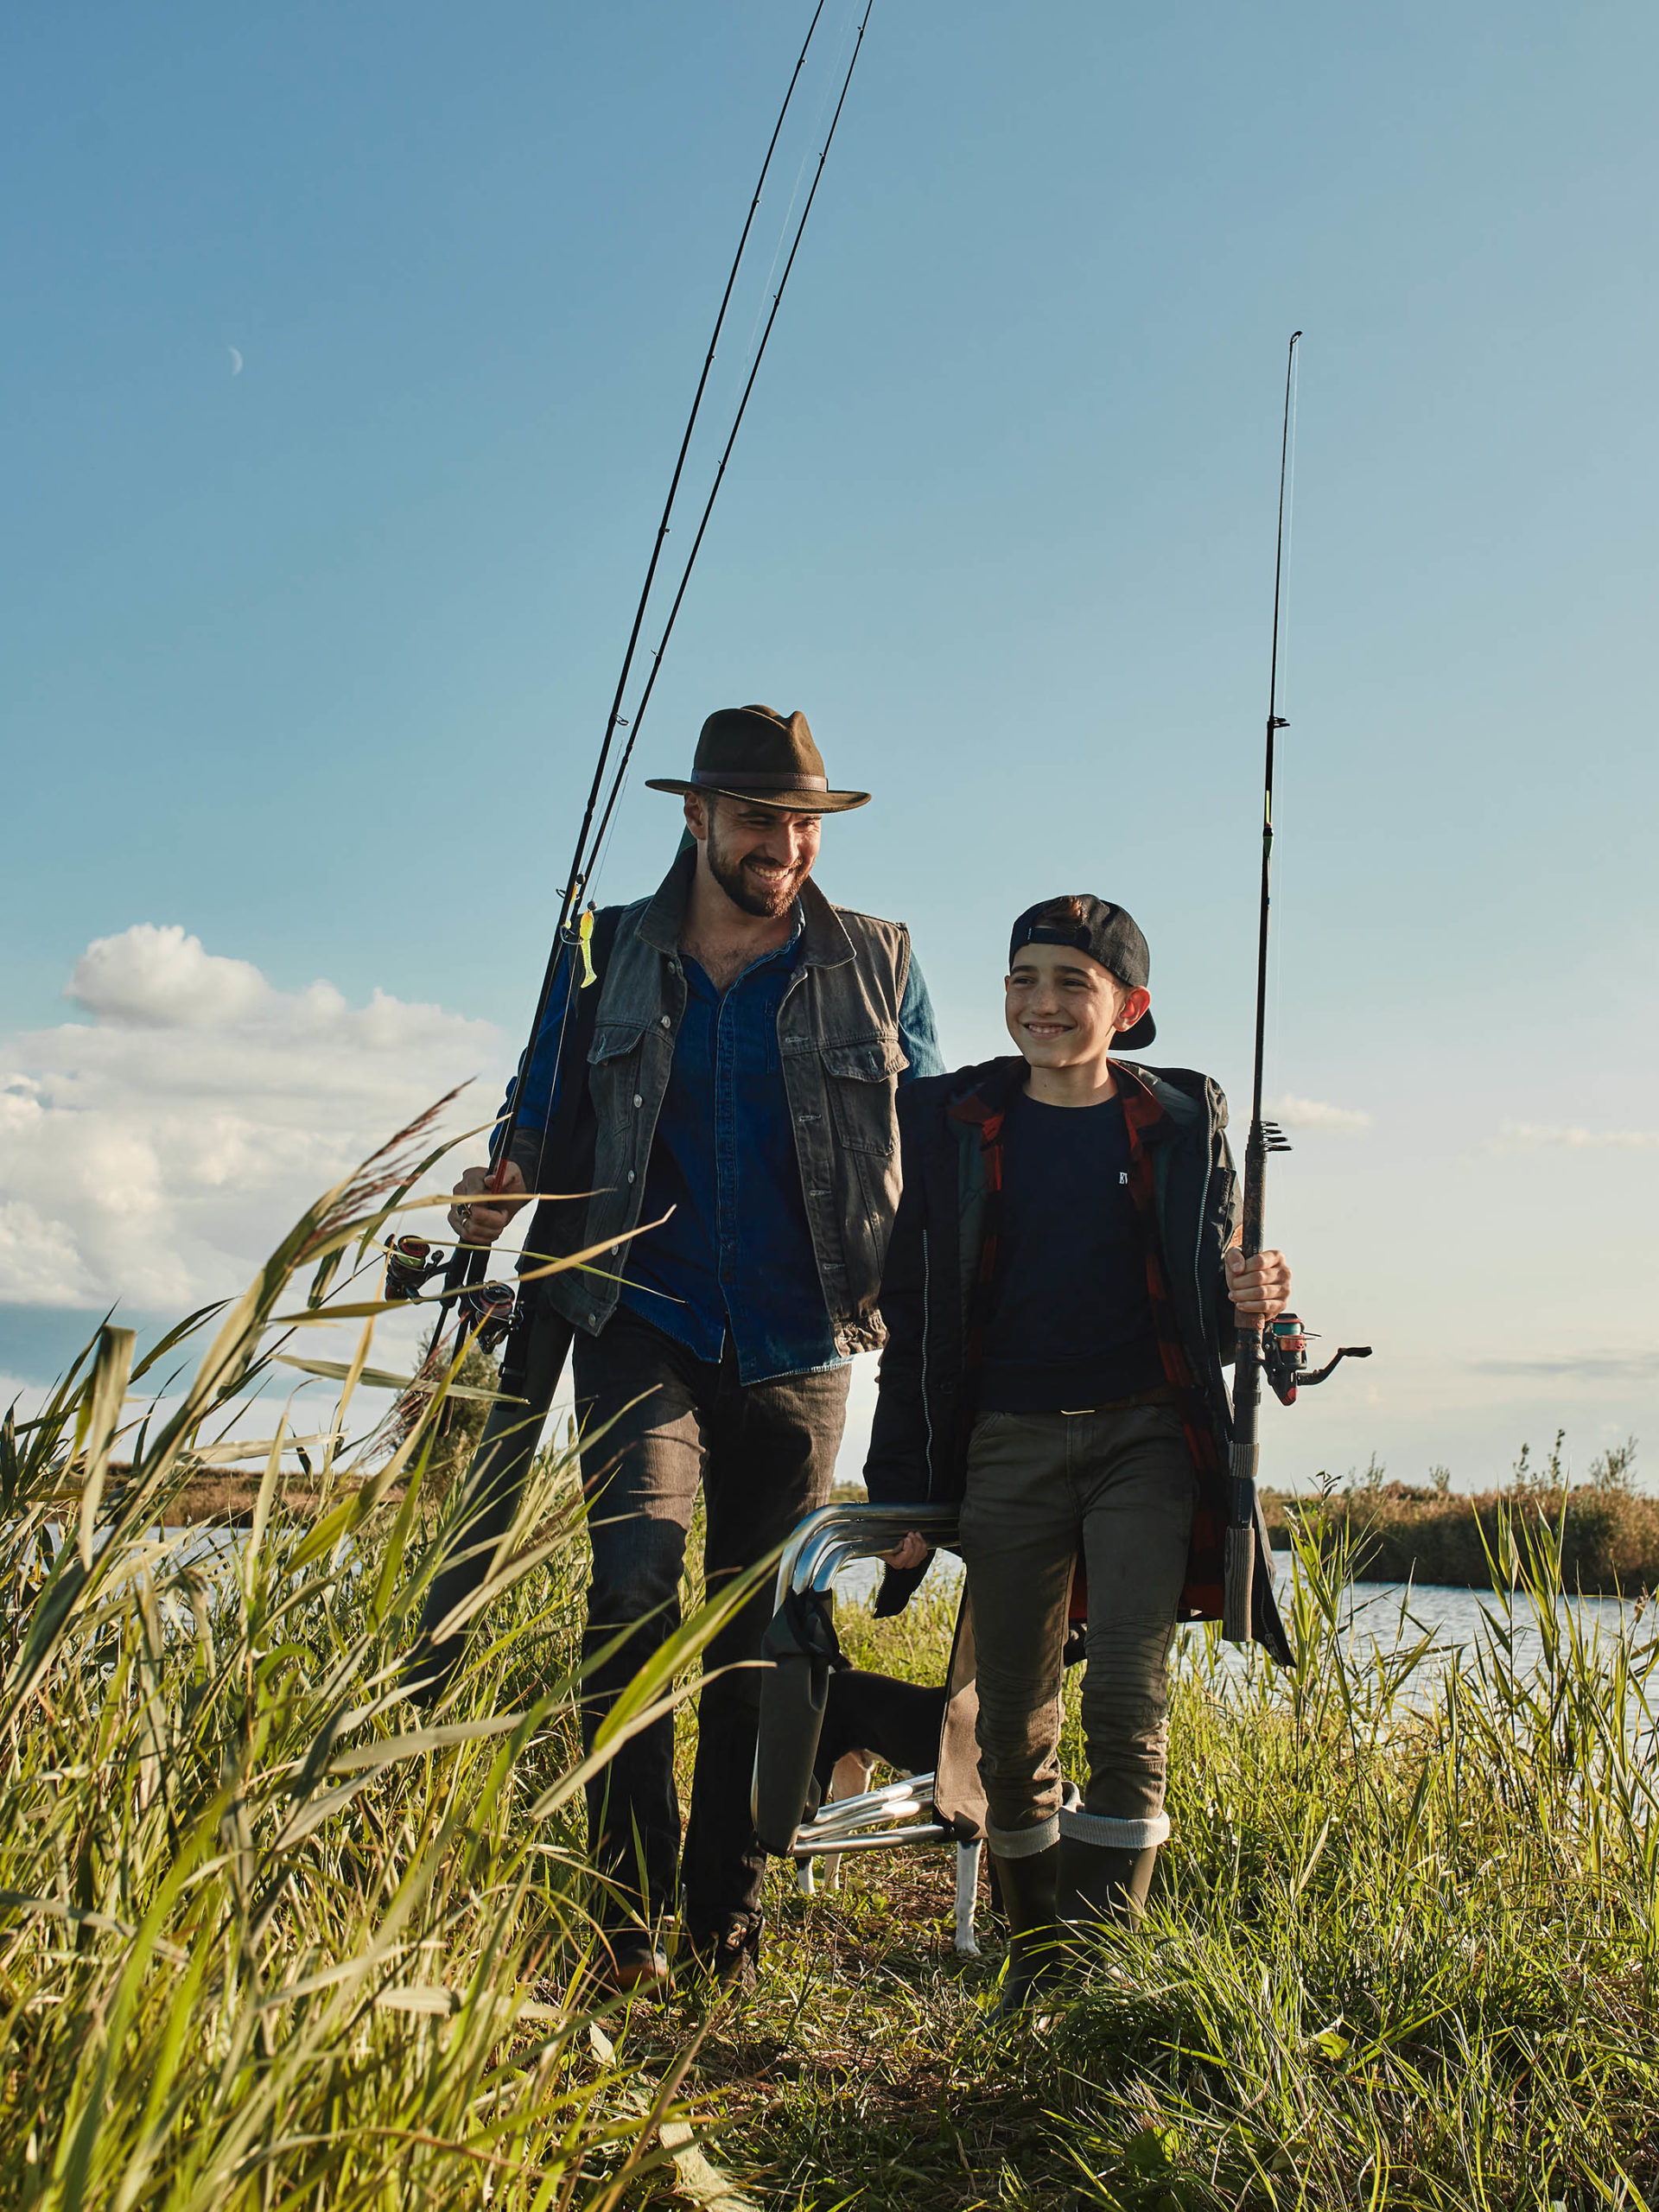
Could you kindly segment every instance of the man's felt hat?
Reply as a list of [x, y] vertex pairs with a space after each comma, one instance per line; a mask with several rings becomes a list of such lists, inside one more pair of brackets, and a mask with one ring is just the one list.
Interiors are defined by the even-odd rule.
[[830, 790], [822, 758], [804, 714], [797, 711], [787, 716], [759, 704], [715, 711], [702, 724], [690, 780], [647, 779], [649, 789], [679, 794], [693, 792], [727, 797], [792, 812], [827, 813], [848, 810], [868, 803], [868, 792]]

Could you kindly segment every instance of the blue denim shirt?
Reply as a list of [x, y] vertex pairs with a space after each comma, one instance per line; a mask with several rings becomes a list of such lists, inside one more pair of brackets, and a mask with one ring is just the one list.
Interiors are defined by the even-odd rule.
[[[776, 1034], [779, 1007], [794, 968], [804, 921], [798, 906], [790, 941], [753, 963], [721, 995], [695, 960], [683, 959], [688, 996], [650, 1156], [641, 1220], [663, 1224], [637, 1235], [629, 1244], [621, 1303], [710, 1363], [721, 1358], [729, 1327], [742, 1384], [839, 1363], [810, 1238]], [[930, 996], [912, 954], [899, 1015], [900, 1041], [909, 1062], [900, 1084], [944, 1071]], [[519, 1124], [526, 1132], [545, 1125], [557, 1096], [550, 1080], [565, 1014], [566, 979], [557, 977], [528, 1071]]]

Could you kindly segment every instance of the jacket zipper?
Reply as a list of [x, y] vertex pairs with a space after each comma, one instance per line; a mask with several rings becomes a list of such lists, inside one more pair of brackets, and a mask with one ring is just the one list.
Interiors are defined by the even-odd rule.
[[923, 1326], [921, 1363], [921, 1389], [926, 1440], [926, 1459], [928, 1477], [926, 1502], [931, 1502], [935, 1481], [934, 1439], [929, 1395], [929, 1363], [928, 1350], [931, 1330], [931, 1260], [929, 1235], [925, 1227], [923, 1233], [924, 1282], [923, 1288]]

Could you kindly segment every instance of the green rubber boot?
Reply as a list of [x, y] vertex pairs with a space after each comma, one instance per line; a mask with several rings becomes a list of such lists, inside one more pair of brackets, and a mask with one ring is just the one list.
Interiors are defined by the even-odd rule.
[[1008, 2018], [1026, 2009], [1034, 1995], [1058, 1978], [1062, 1963], [1057, 1946], [1061, 1931], [1057, 1924], [1057, 1904], [1060, 1878], [1061, 1845], [1057, 1842], [1029, 1856], [1012, 1859], [993, 1853], [1002, 1902], [1012, 1930], [1009, 1957], [997, 2010], [999, 2017]]
[[1143, 1917], [1158, 1849], [1155, 1845], [1133, 1850], [1094, 1844], [1066, 1834], [1058, 1845], [1057, 1912], [1069, 1929], [1083, 1932], [1105, 1923], [1134, 1928]]

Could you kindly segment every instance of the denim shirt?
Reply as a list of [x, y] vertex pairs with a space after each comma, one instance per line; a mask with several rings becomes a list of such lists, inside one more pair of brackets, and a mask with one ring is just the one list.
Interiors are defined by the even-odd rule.
[[[662, 1225], [644, 1230], [627, 1245], [620, 1303], [710, 1363], [721, 1358], [729, 1328], [741, 1384], [840, 1363], [815, 1259], [778, 1041], [778, 1011], [793, 972], [804, 924], [798, 905], [790, 941], [750, 964], [721, 995], [694, 960], [683, 957], [687, 999], [649, 1160], [640, 1220]], [[899, 1084], [944, 1071], [926, 982], [912, 955], [899, 1014], [899, 1041], [909, 1062]], [[557, 977], [526, 1076], [520, 1127], [528, 1132], [545, 1124], [557, 1099], [548, 1093], [566, 1005], [564, 973]]]

